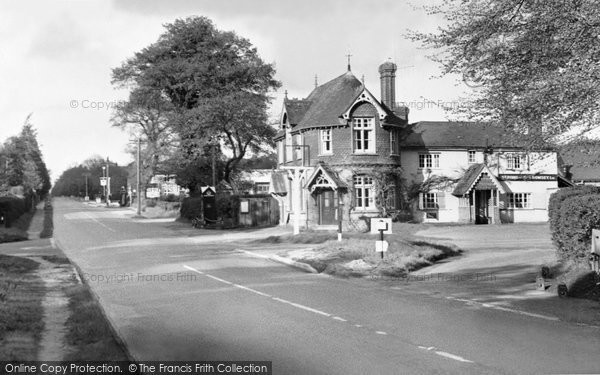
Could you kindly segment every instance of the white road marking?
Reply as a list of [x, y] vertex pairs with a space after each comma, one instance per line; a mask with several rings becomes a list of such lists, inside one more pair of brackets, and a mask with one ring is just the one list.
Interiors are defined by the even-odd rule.
[[[338, 316], [335, 316], [326, 312], [284, 299], [276, 297], [270, 295], [248, 287], [228, 281], [218, 277], [202, 272], [195, 268], [183, 264], [184, 268], [210, 278], [216, 281], [253, 293], [270, 299], [282, 303], [316, 314], [331, 318], [341, 322], [348, 322], [347, 320]], [[457, 355], [442, 351], [436, 350], [436, 347], [430, 347], [418, 346], [418, 348], [423, 350], [432, 351], [436, 354], [454, 360], [467, 363], [473, 363], [473, 362]], [[381, 335], [389, 335], [384, 331], [375, 331], [376, 334]], [[355, 327], [360, 328], [363, 326], [359, 324], [354, 324]]]
[[101, 222], [97, 219], [92, 216], [88, 213], [85, 213], [86, 216], [90, 219], [102, 226], [110, 231], [115, 232], [117, 231]]
[[475, 305], [488, 308], [527, 316], [552, 321], [557, 321], [561, 320], [557, 317], [527, 312], [515, 309], [499, 306], [492, 304], [488, 303], [484, 303], [472, 300], [466, 299], [457, 298], [449, 296], [445, 299], [453, 300], [465, 303], [469, 305]]
[[46, 249], [49, 247], [45, 246], [32, 246], [28, 247], [21, 247], [20, 250], [27, 250], [42, 249]]
[[422, 349], [428, 351], [432, 351], [436, 354], [441, 356], [447, 358], [462, 362], [469, 363], [474, 363], [474, 362], [457, 355], [442, 351], [439, 350], [438, 351], [436, 347], [432, 347], [418, 346], [419, 349]]

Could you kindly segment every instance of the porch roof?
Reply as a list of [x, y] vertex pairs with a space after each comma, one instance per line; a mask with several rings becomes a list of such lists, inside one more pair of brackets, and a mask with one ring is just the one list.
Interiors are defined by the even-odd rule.
[[305, 187], [312, 191], [318, 187], [328, 187], [337, 190], [341, 188], [347, 188], [347, 186], [344, 182], [339, 179], [338, 175], [324, 164], [320, 163], [311, 175], [307, 180]]
[[454, 190], [452, 194], [456, 196], [463, 196], [471, 192], [481, 178], [483, 174], [487, 174], [487, 175], [491, 180], [496, 188], [502, 193], [507, 193], [503, 187], [497, 179], [491, 172], [488, 167], [484, 164], [480, 163], [481, 164], [474, 164], [467, 169], [464, 174], [457, 183]]

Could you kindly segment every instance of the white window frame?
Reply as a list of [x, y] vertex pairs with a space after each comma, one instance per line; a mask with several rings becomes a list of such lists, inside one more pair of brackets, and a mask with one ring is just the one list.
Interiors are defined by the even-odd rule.
[[475, 164], [477, 161], [476, 155], [477, 155], [475, 150], [468, 150], [468, 164]]
[[319, 131], [320, 135], [320, 154], [323, 155], [328, 155], [332, 154], [332, 129], [322, 129]]
[[354, 187], [355, 205], [355, 209], [363, 211], [374, 210], [376, 209], [375, 204], [375, 193], [374, 189], [373, 178], [369, 176], [363, 175], [356, 175], [353, 177]]
[[439, 205], [438, 194], [437, 192], [429, 192], [425, 193], [422, 193], [422, 200], [421, 205], [423, 210], [438, 209], [439, 209]]
[[527, 209], [531, 208], [531, 193], [508, 193], [507, 197], [508, 203], [507, 201], [508, 208], [513, 209]]
[[393, 155], [398, 155], [400, 154], [399, 143], [399, 133], [396, 129], [392, 129], [390, 132], [390, 154]]
[[353, 153], [375, 153], [375, 121], [374, 117], [356, 117], [352, 119], [352, 133]]
[[304, 155], [304, 151], [302, 135], [301, 134], [297, 134], [295, 135], [294, 144], [294, 149], [295, 151], [294, 156], [296, 161], [301, 160], [303, 159]]
[[440, 166], [440, 154], [422, 153], [420, 154], [419, 155], [419, 168], [422, 169], [438, 169]]
[[514, 153], [509, 153], [506, 158], [507, 162], [507, 169], [512, 170], [522, 170], [524, 165], [523, 155], [518, 154]]

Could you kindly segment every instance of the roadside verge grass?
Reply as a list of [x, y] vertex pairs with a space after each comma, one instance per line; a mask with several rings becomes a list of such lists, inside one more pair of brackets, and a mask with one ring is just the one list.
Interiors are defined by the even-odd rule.
[[25, 213], [18, 218], [13, 224], [10, 228], [6, 228], [4, 225], [0, 225], [0, 243], [23, 241], [28, 239], [27, 229], [28, 230], [36, 210], [32, 210]]
[[53, 235], [53, 207], [49, 198], [45, 203], [44, 210], [44, 215], [43, 228], [40, 234], [40, 238], [51, 238]]
[[0, 254], [0, 358], [10, 361], [14, 360], [33, 359], [37, 358], [38, 345], [44, 326], [42, 300], [45, 294], [44, 283], [36, 273], [39, 264], [31, 259]]

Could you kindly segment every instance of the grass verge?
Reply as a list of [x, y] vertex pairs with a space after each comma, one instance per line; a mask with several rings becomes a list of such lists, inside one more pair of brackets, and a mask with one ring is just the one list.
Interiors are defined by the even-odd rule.
[[70, 315], [66, 323], [67, 332], [66, 337], [67, 344], [76, 350], [68, 354], [65, 360], [82, 361], [80, 360], [124, 361], [128, 360], [127, 355], [114, 337], [111, 328], [103, 315], [101, 307], [94, 297], [87, 285], [83, 284], [77, 284], [66, 288], [65, 293], [69, 300], [69, 305]]
[[53, 235], [53, 208], [50, 200], [47, 200], [44, 209], [44, 215], [43, 228], [40, 234], [40, 238], [51, 238]]
[[38, 345], [44, 326], [42, 300], [45, 294], [44, 283], [35, 272], [39, 265], [37, 262], [26, 258], [10, 256], [0, 254], [0, 344], [0, 358], [7, 361], [22, 360], [26, 358], [33, 359], [37, 358]]

